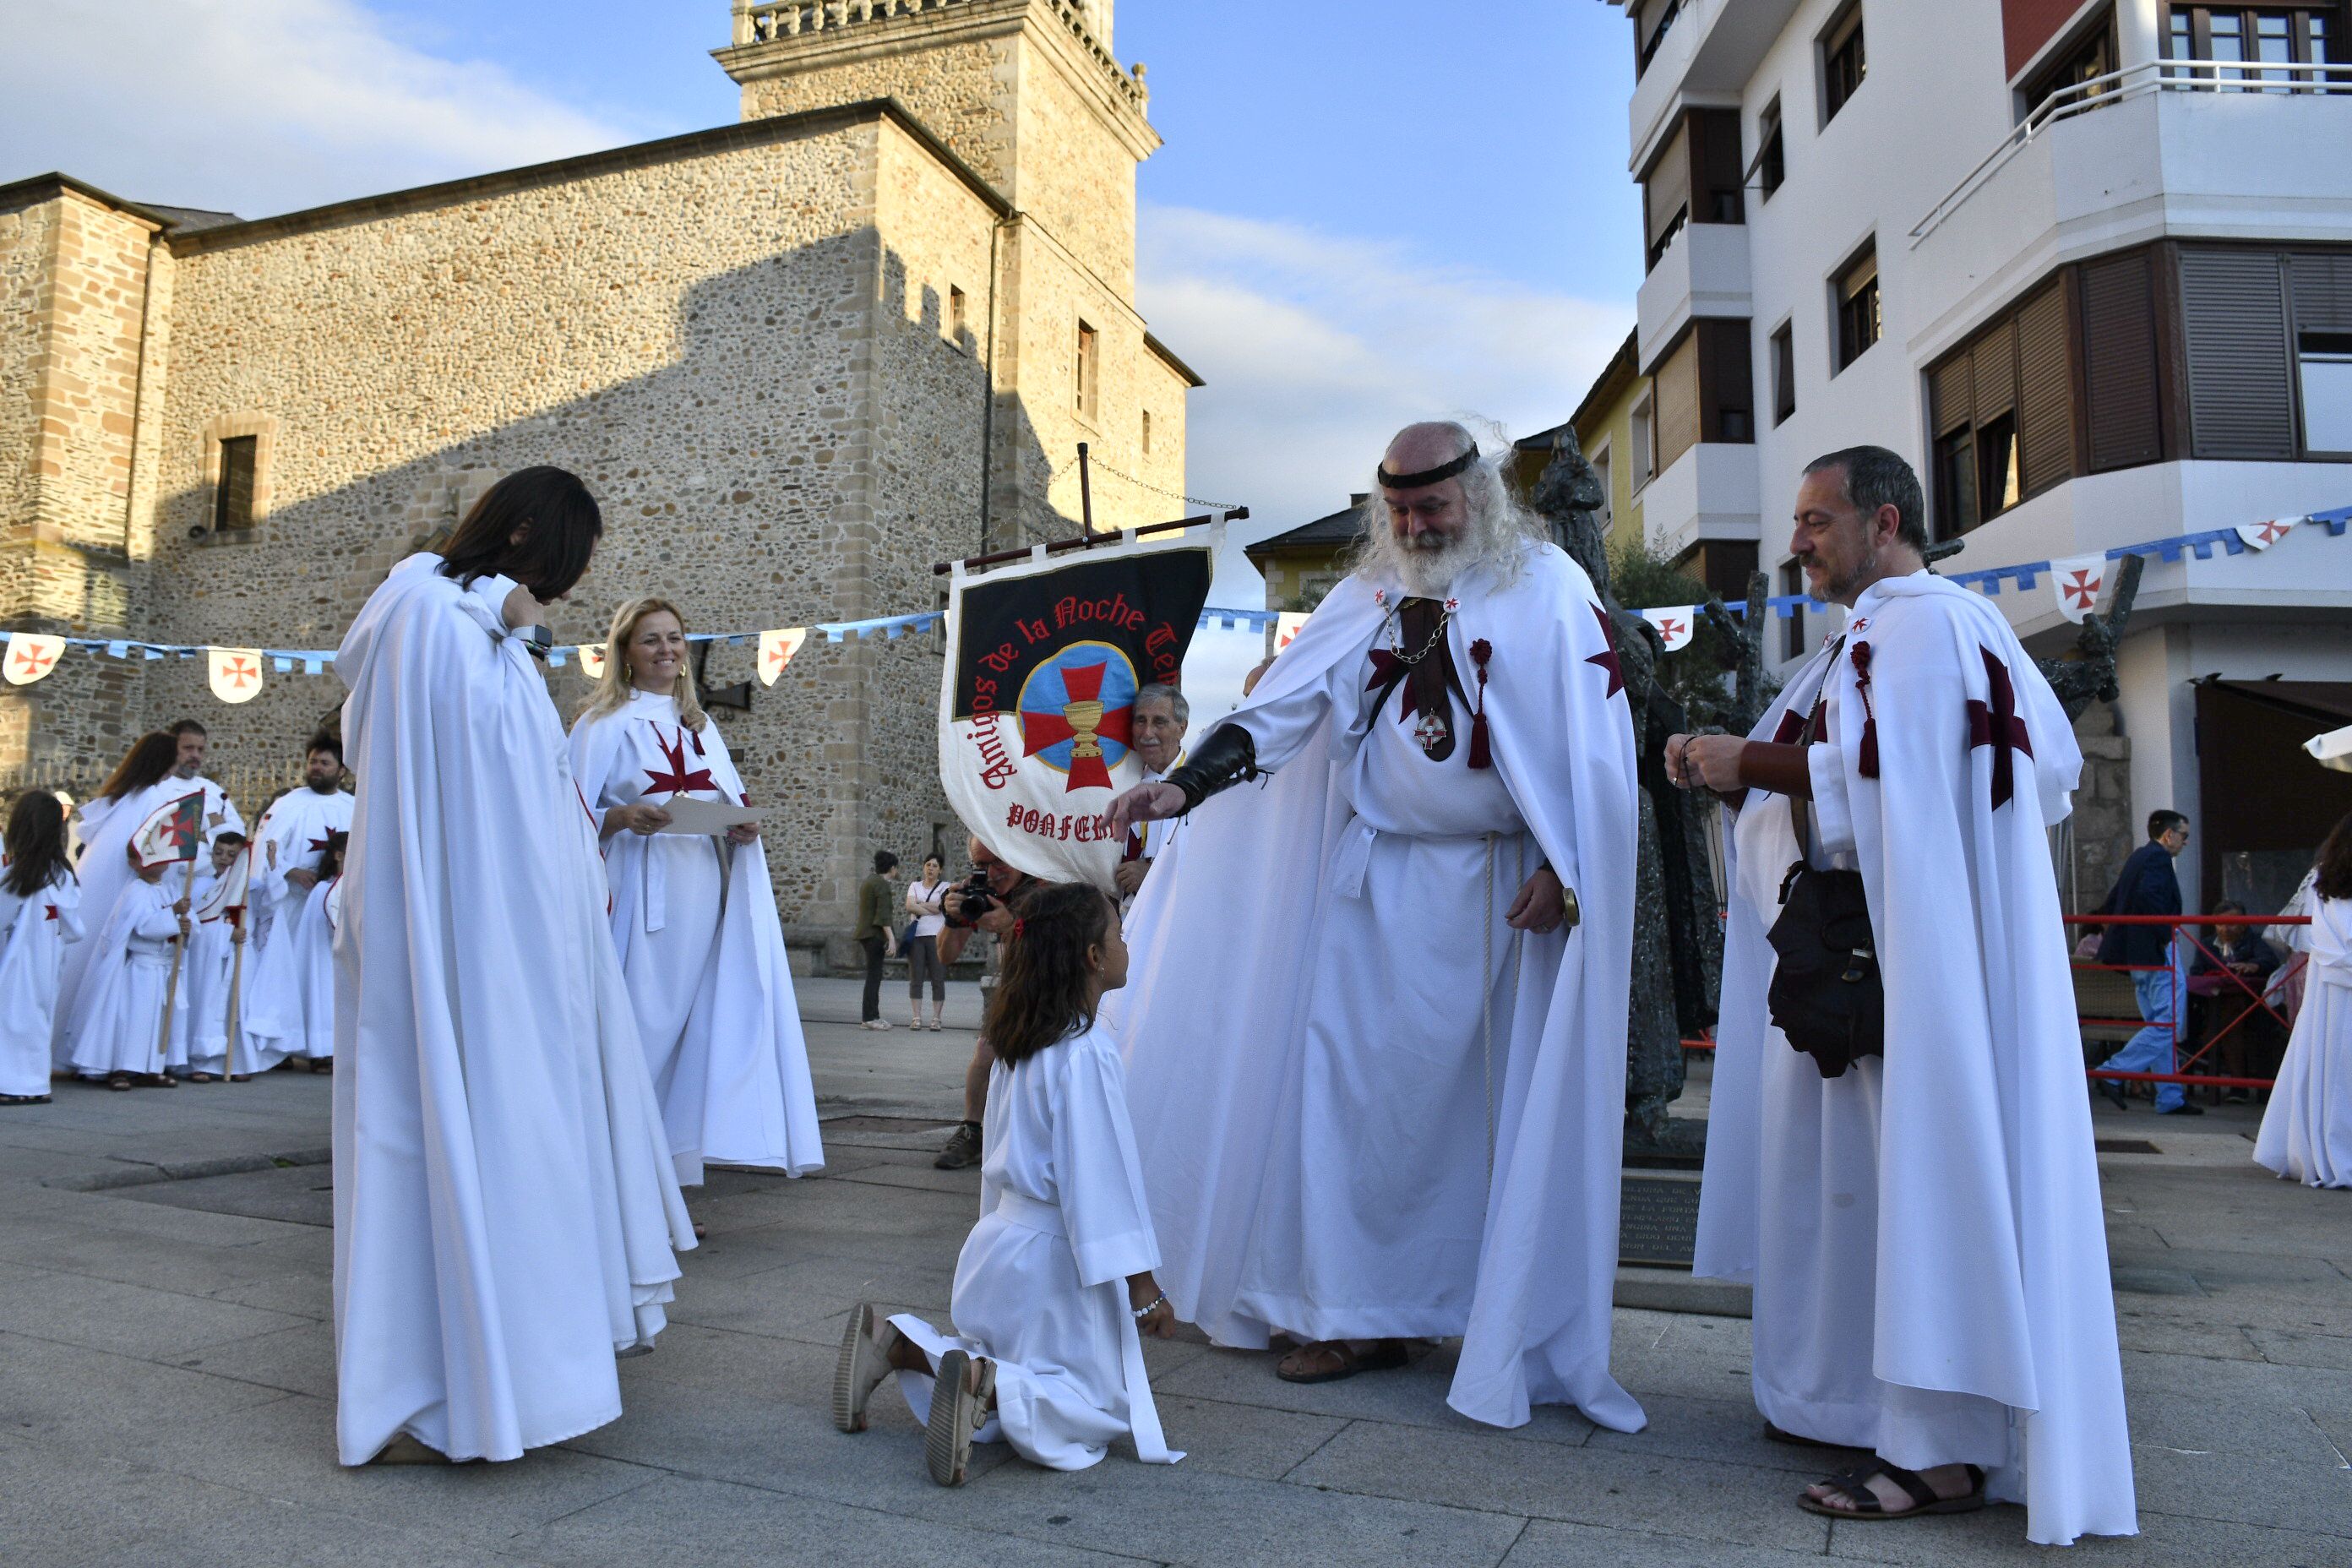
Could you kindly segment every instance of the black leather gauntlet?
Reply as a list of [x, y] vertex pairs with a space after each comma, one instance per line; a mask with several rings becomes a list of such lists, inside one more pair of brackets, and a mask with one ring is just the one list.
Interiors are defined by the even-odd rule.
[[1184, 794], [1186, 813], [1198, 807], [1206, 798], [1238, 783], [1256, 777], [1254, 740], [1246, 728], [1223, 722], [1213, 729], [1202, 743], [1191, 749], [1186, 763], [1170, 773], [1164, 781], [1176, 786]]

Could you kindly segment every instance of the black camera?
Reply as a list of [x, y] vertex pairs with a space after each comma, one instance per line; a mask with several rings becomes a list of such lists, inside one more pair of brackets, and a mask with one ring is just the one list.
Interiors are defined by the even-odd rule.
[[988, 868], [974, 868], [966, 879], [953, 890], [959, 897], [959, 919], [961, 922], [969, 924], [998, 907], [1001, 901], [990, 886]]

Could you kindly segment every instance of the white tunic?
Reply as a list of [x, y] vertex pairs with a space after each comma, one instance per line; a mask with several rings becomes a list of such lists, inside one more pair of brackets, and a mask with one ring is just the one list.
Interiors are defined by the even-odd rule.
[[621, 1413], [614, 1352], [652, 1342], [679, 1271], [672, 1251], [694, 1246], [611, 940], [591, 824], [568, 765], [563, 734], [540, 672], [521, 643], [506, 635], [499, 607], [513, 584], [488, 578], [461, 589], [426, 552], [397, 564], [356, 618], [335, 663], [348, 689], [343, 728], [360, 782], [341, 894], [334, 1096], [335, 1300], [340, 1458], [361, 1465], [402, 1431], [455, 1458], [509, 1458], [606, 1424]]
[[85, 933], [80, 912], [81, 887], [73, 871], [64, 870], [42, 891], [25, 899], [0, 886], [0, 938], [6, 944], [0, 953], [0, 1095], [38, 1096], [48, 1093], [53, 1063], [51, 1044], [60, 965], [68, 945], [80, 942]]
[[[248, 1040], [241, 1043], [239, 1070], [266, 1070], [286, 1058], [326, 1059], [332, 1057], [331, 994], [317, 981], [331, 963], [328, 928], [313, 917], [319, 884], [305, 888], [289, 879], [289, 871], [317, 872], [332, 833], [349, 831], [355, 797], [341, 791], [320, 792], [305, 786], [282, 795], [265, 813], [256, 835], [257, 850], [249, 898], [254, 910], [256, 951], [249, 958], [241, 1011]], [[242, 1058], [247, 1042], [253, 1048], [250, 1066]], [[329, 1011], [320, 1012], [308, 1003], [328, 1002]]]
[[[92, 918], [102, 926], [123, 887], [132, 879], [125, 853], [131, 837], [158, 805], [194, 792], [197, 784], [169, 775], [164, 780], [119, 798], [94, 797], [78, 807], [75, 833], [79, 848], [75, 868], [81, 881], [83, 902]], [[53, 1019], [53, 1060], [59, 1068], [68, 1065], [68, 1032], [79, 1010], [79, 997], [83, 973], [94, 957], [95, 942], [86, 942], [67, 948], [62, 964]]]
[[[950, 1304], [956, 1335], [941, 1334], [918, 1316], [898, 1315], [890, 1321], [936, 1364], [943, 1352], [956, 1347], [996, 1363], [998, 1414], [977, 1440], [1009, 1442], [1024, 1458], [1053, 1468], [1076, 1471], [1099, 1462], [1113, 1439], [1130, 1431], [1145, 1462], [1173, 1463], [1183, 1455], [1167, 1450], [1143, 1365], [1140, 1341], [1125, 1286], [1128, 1277], [1158, 1267], [1159, 1256], [1129, 1115], [1122, 1067], [1110, 1034], [1099, 1026], [1066, 1037], [1013, 1067], [992, 1067], [986, 1110], [981, 1217], [960, 1254]], [[927, 1419], [933, 1379], [903, 1373], [899, 1382], [919, 1419]]]
[[99, 939], [90, 945], [93, 954], [68, 1031], [68, 1059], [73, 1072], [98, 1079], [118, 1071], [144, 1075], [160, 1072], [176, 1053], [164, 1049], [162, 1040], [165, 998], [171, 985], [173, 949], [178, 935], [178, 918], [172, 908], [180, 896], [173, 867], [163, 882], [152, 883], [132, 877], [121, 889]]
[[[2081, 759], [2063, 710], [1999, 612], [1968, 591], [1922, 573], [1874, 584], [1856, 600], [1836, 662], [1820, 655], [1793, 678], [1750, 738], [1788, 741], [1827, 672], [1828, 738], [1808, 754], [1819, 845], [1863, 874], [1885, 989], [1886, 1051], [1828, 1080], [1770, 1025], [1766, 997], [1777, 963], [1767, 936], [1797, 844], [1788, 801], [1750, 790], [1729, 836], [1732, 890], [1695, 1272], [1753, 1281], [1753, 1394], [1767, 1420], [1799, 1436], [1865, 1448], [1909, 1469], [1964, 1461], [1985, 1467], [1990, 1498], [2026, 1503], [2028, 1539], [2046, 1545], [2136, 1531], [2131, 1461], [2095, 1153], [2047, 827], [2065, 818]], [[1867, 696], [1853, 649], [1866, 642]]]
[[[797, 1176], [824, 1164], [813, 1084], [763, 847], [687, 835], [642, 835], [624, 830], [603, 839], [614, 936], [681, 1184], [700, 1184], [706, 1163], [758, 1166]], [[600, 830], [607, 809], [683, 794], [692, 799], [748, 805], [748, 797], [714, 720], [696, 732], [681, 724], [670, 696], [637, 691], [623, 710], [575, 724], [570, 748], [572, 768]]]
[[2352, 1187], [2352, 900], [2315, 898], [2309, 901], [2310, 927], [2294, 929], [2307, 957], [2302, 1005], [2256, 1142], [2253, 1159], [2278, 1174], [2317, 1187]]

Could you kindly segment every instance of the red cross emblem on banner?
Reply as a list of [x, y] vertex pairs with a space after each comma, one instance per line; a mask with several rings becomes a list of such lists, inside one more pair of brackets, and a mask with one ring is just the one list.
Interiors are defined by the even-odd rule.
[[2255, 543], [2265, 548], [2291, 531], [2292, 522], [2273, 520], [2254, 525]]
[[228, 659], [223, 667], [223, 678], [233, 689], [241, 689], [259, 677], [258, 667], [252, 661], [240, 657]]
[[45, 674], [55, 662], [56, 656], [44, 650], [32, 647], [22, 647], [16, 652], [16, 669], [28, 680]]
[[1665, 639], [1671, 641], [1680, 637], [1685, 629], [1684, 623], [1671, 617], [1665, 617], [1660, 623], [1660, 629]]
[[1064, 664], [1058, 668], [1066, 700], [1058, 712], [1049, 709], [1022, 709], [1021, 720], [1025, 756], [1032, 756], [1066, 742], [1072, 743], [1065, 793], [1085, 787], [1111, 788], [1110, 760], [1105, 755], [1104, 742], [1114, 742], [1123, 753], [1131, 743], [1132, 700], [1115, 708], [1104, 705], [1103, 691], [1109, 663], [1098, 662], [1091, 665]]
[[792, 657], [792, 650], [781, 642], [771, 647], [768, 653], [766, 662], [772, 669], [780, 672], [789, 663]]
[[668, 764], [668, 772], [648, 769], [647, 793], [665, 792], [675, 794], [688, 794], [697, 791], [715, 791], [716, 785], [708, 768], [689, 770], [686, 759], [687, 731], [681, 726], [674, 739], [665, 740], [657, 724], [655, 729], [656, 743]]
[[2104, 583], [2104, 571], [2081, 567], [2070, 571], [2062, 584], [2061, 591], [2072, 607], [2086, 611], [2094, 607]]

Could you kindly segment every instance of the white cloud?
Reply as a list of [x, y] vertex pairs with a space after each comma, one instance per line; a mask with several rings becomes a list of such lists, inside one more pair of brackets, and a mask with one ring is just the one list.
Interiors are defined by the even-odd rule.
[[1143, 214], [1138, 295], [1156, 333], [1201, 371], [1210, 384], [1189, 400], [1188, 488], [1200, 495], [1242, 501], [1253, 508], [1252, 534], [1289, 528], [1337, 509], [1364, 480], [1389, 433], [1415, 418], [1459, 417], [1516, 437], [1565, 420], [1632, 325], [1633, 301], [1592, 301], [1532, 289], [1471, 266], [1437, 266], [1416, 260], [1403, 245], [1188, 209], [1148, 206]]
[[0, 180], [58, 168], [131, 200], [233, 210], [250, 217], [560, 157], [635, 140], [646, 128], [614, 122], [529, 89], [495, 63], [439, 58], [396, 40], [360, 0], [0, 0]]

